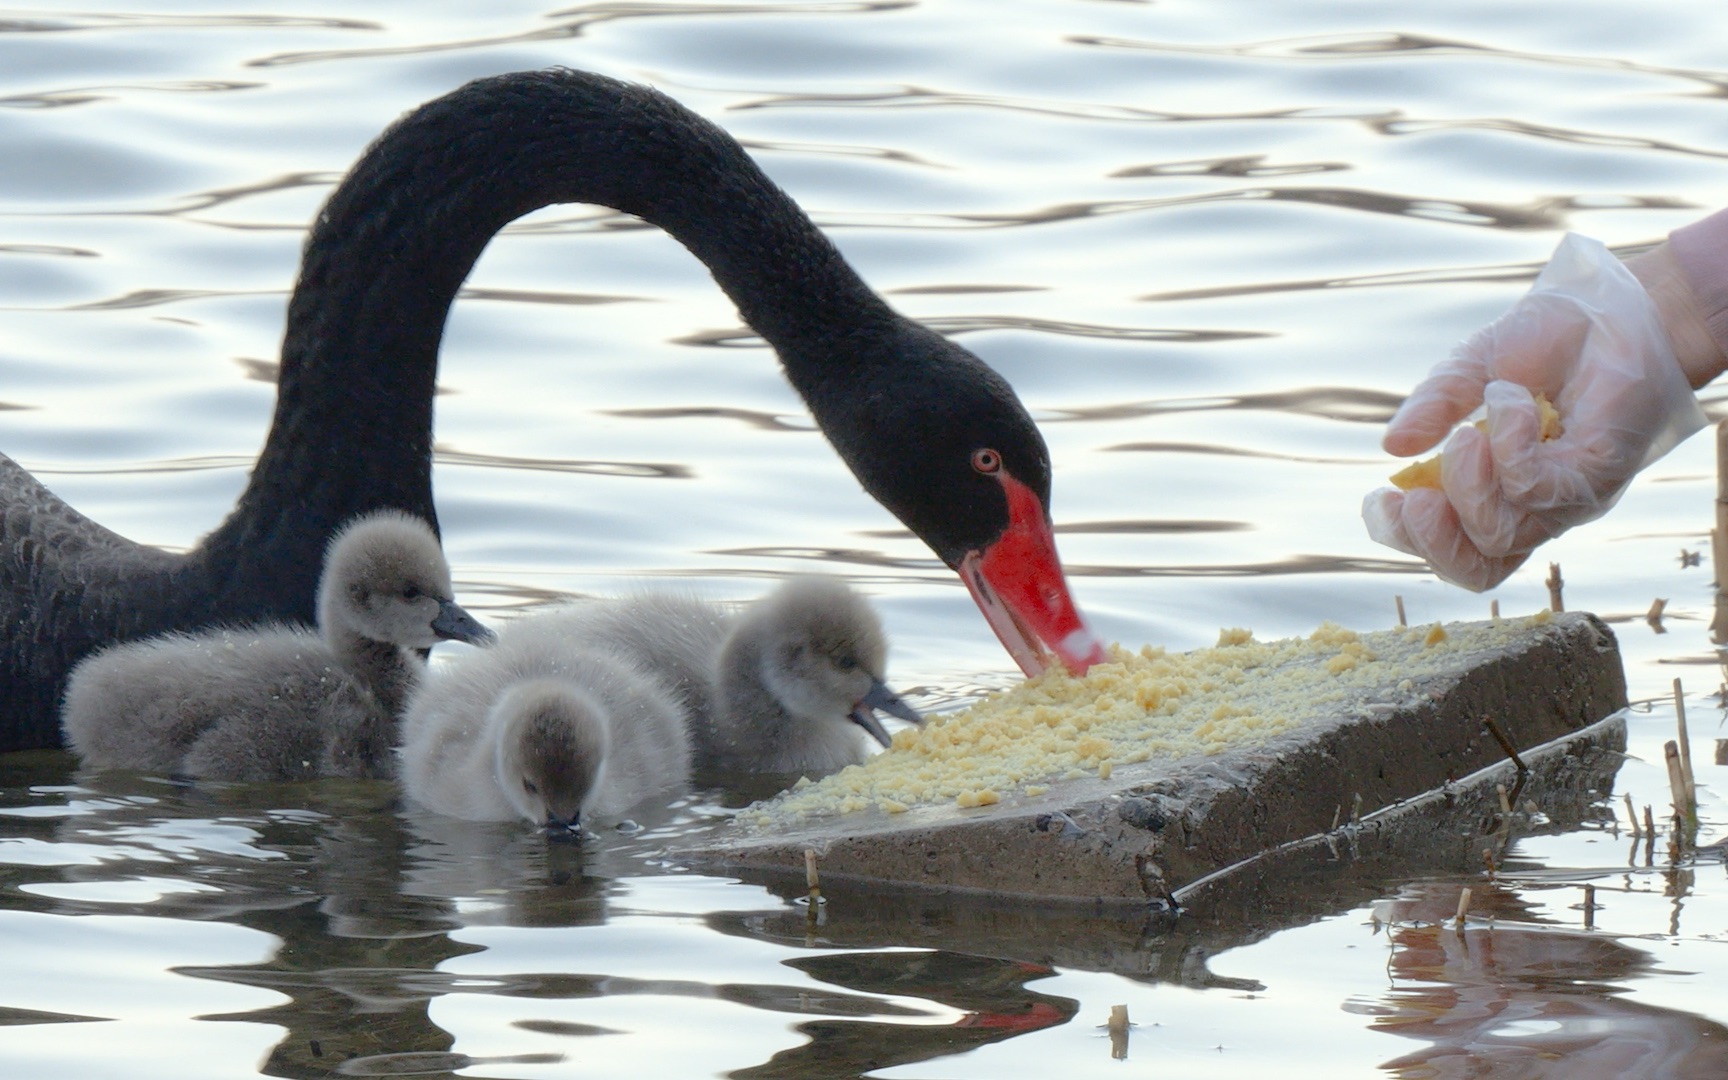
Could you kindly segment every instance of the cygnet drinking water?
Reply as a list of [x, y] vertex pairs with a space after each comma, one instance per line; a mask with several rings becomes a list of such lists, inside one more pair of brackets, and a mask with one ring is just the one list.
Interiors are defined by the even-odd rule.
[[107, 648], [83, 660], [71, 675], [61, 711], [67, 742], [87, 764], [221, 780], [297, 780], [322, 776], [381, 777], [393, 776], [398, 719], [425, 665], [418, 651], [448, 639], [482, 644], [493, 635], [453, 601], [449, 569], [435, 536], [423, 520], [397, 512], [380, 512], [354, 519], [335, 536], [328, 548], [317, 600], [319, 632], [281, 625], [223, 629], [199, 634], [171, 634]]
[[506, 627], [494, 647], [459, 657], [439, 667], [412, 696], [403, 723], [401, 778], [408, 797], [421, 806], [453, 817], [500, 821], [521, 818], [554, 831], [575, 829], [593, 817], [614, 818], [649, 801], [667, 802], [688, 786], [691, 758], [681, 699], [673, 687], [639, 665], [570, 636], [565, 622], [554, 613], [520, 619]]
[[869, 752], [863, 732], [886, 747], [891, 739], [874, 714], [877, 709], [917, 724], [923, 719], [883, 683], [887, 645], [879, 618], [860, 595], [837, 578], [814, 575], [790, 579], [770, 594], [734, 613], [690, 596], [647, 594], [573, 605], [541, 617], [558, 620], [567, 635], [590, 646], [605, 646], [660, 674], [680, 691], [687, 707], [697, 770], [737, 773], [826, 773], [864, 760]]

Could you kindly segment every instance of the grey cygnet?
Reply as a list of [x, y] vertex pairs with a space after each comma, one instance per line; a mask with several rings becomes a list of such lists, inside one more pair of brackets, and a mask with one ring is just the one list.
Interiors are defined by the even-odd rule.
[[61, 712], [67, 742], [89, 766], [122, 768], [209, 779], [250, 781], [393, 776], [398, 721], [407, 697], [426, 665], [418, 651], [445, 640], [485, 643], [492, 633], [454, 602], [450, 571], [436, 538], [424, 520], [390, 510], [357, 517], [334, 536], [328, 549], [318, 591], [318, 632], [277, 624], [169, 634], [106, 648], [82, 660], [71, 674]]
[[505, 627], [495, 647], [458, 657], [440, 666], [412, 696], [403, 723], [401, 778], [409, 799], [433, 811], [470, 820], [502, 821], [520, 818], [553, 831], [578, 829], [595, 817], [613, 818], [650, 801], [667, 802], [687, 788], [692, 758], [679, 693], [651, 671], [570, 635], [555, 612], [520, 619]]

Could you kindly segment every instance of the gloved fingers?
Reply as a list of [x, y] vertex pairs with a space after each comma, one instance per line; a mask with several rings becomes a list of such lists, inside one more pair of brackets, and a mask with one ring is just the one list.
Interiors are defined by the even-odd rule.
[[1453, 506], [1442, 492], [1431, 489], [1416, 489], [1406, 494], [1401, 509], [1403, 533], [1415, 543], [1416, 554], [1427, 562], [1436, 575], [1447, 581], [1479, 593], [1500, 584], [1529, 557], [1529, 549], [1498, 556], [1485, 555], [1466, 533]]
[[1364, 498], [1361, 514], [1367, 531], [1373, 541], [1410, 555], [1418, 555], [1417, 548], [1405, 529], [1402, 514], [1405, 492], [1393, 487], [1383, 487], [1369, 492]]
[[1374, 541], [1424, 560], [1440, 578], [1478, 592], [1499, 584], [1528, 558], [1529, 551], [1494, 558], [1483, 554], [1462, 530], [1455, 512], [1441, 492], [1430, 489], [1416, 489], [1406, 493], [1393, 488], [1381, 488], [1366, 495], [1361, 512], [1369, 535]]
[[1490, 384], [1484, 394], [1487, 408], [1486, 442], [1491, 454], [1498, 487], [1505, 500], [1532, 514], [1559, 514], [1567, 526], [1594, 519], [1608, 508], [1603, 502], [1604, 491], [1618, 490], [1632, 476], [1628, 467], [1621, 467], [1612, 454], [1603, 455], [1607, 443], [1580, 409], [1562, 418], [1563, 431], [1550, 441], [1542, 438], [1542, 420], [1537, 403], [1525, 386], [1499, 381]]
[[1543, 292], [1533, 292], [1520, 299], [1514, 307], [1470, 339], [1485, 354], [1489, 380], [1507, 380], [1541, 392], [1553, 400], [1566, 385], [1591, 329], [1590, 312], [1573, 299]]
[[[1517, 500], [1508, 497], [1499, 474], [1497, 456], [1488, 436], [1471, 424], [1459, 429], [1448, 442], [1441, 459], [1441, 487], [1461, 530], [1485, 557], [1504, 557], [1516, 551], [1528, 551], [1550, 536], [1547, 531]], [[1540, 423], [1532, 416], [1531, 423]]]
[[1480, 405], [1483, 387], [1488, 380], [1487, 354], [1476, 349], [1473, 338], [1455, 347], [1448, 359], [1435, 366], [1428, 376], [1410, 392], [1388, 423], [1383, 439], [1383, 448], [1393, 456], [1405, 457], [1424, 452], [1441, 442], [1452, 428]]

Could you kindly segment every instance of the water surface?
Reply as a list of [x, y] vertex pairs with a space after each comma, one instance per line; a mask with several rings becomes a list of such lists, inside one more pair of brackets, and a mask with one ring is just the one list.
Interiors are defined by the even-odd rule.
[[[1108, 638], [1191, 649], [1238, 625], [1266, 638], [1308, 633], [1323, 619], [1365, 630], [1389, 626], [1400, 594], [1413, 621], [1483, 617], [1489, 600], [1445, 586], [1362, 535], [1356, 508], [1387, 473], [1378, 426], [1428, 365], [1518, 296], [1566, 228], [1630, 251], [1721, 204], [1728, 189], [1728, 65], [1718, 5], [1696, 0], [1506, 4], [815, 0], [801, 3], [389, 5], [20, 9], [0, 18], [0, 444], [95, 519], [143, 541], [188, 546], [232, 505], [270, 417], [274, 354], [305, 223], [366, 142], [402, 111], [482, 74], [561, 63], [654, 83], [737, 134], [896, 306], [956, 336], [1005, 373], [1039, 419], [1056, 461], [1055, 515], [1079, 602]], [[452, 828], [398, 813], [385, 788], [185, 789], [147, 778], [78, 776], [62, 754], [0, 758], [0, 1069], [14, 1077], [322, 1075], [952, 1077], [1122, 1075], [1103, 1025], [1117, 1003], [1134, 1019], [1125, 1060], [1181, 1076], [1719, 1076], [1728, 1070], [1728, 885], [1713, 849], [1676, 861], [1608, 824], [1624, 796], [1662, 808], [1673, 678], [1683, 678], [1699, 765], [1705, 845], [1722, 836], [1720, 659], [1709, 637], [1713, 447], [1700, 436], [1648, 472], [1609, 519], [1562, 538], [1494, 594], [1508, 614], [1545, 606], [1547, 561], [1563, 564], [1569, 606], [1602, 612], [1619, 630], [1635, 699], [1631, 756], [1594, 823], [1520, 841], [1498, 877], [1409, 866], [1363, 880], [1302, 881], [1268, 907], [1128, 925], [1051, 912], [836, 894], [818, 921], [767, 888], [687, 872], [655, 854], [667, 837], [725, 814], [698, 795], [662, 830], [573, 849], [501, 829]], [[878, 602], [893, 638], [892, 680], [923, 707], [944, 707], [1011, 680], [1012, 669], [952, 575], [853, 483], [728, 301], [676, 243], [605, 210], [565, 206], [519, 222], [489, 248], [452, 317], [439, 380], [437, 500], [463, 598], [495, 619], [546, 600], [655, 581], [733, 598], [810, 567], [845, 574]], [[1481, 906], [1462, 936], [1445, 923], [1466, 883]]]

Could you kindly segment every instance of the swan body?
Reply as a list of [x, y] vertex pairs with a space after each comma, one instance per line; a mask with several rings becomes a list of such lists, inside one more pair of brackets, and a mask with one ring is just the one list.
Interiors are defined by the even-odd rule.
[[825, 774], [865, 759], [870, 753], [866, 735], [885, 746], [890, 738], [873, 714], [877, 708], [918, 724], [922, 719], [883, 683], [888, 644], [879, 619], [863, 597], [838, 578], [812, 575], [792, 578], [762, 598], [734, 610], [681, 594], [646, 594], [574, 604], [532, 618], [556, 624], [567, 638], [625, 655], [677, 687], [684, 697], [698, 772]]
[[398, 717], [424, 665], [417, 652], [442, 640], [485, 641], [491, 634], [453, 601], [449, 568], [427, 524], [404, 514], [385, 512], [356, 519], [332, 540], [318, 596], [319, 633], [278, 625], [170, 634], [102, 649], [83, 660], [69, 678], [62, 714], [67, 743], [87, 764], [221, 780], [293, 780], [324, 776], [374, 777], [391, 775]]
[[636, 664], [570, 637], [557, 618], [528, 617], [507, 625], [493, 647], [457, 657], [434, 672], [413, 694], [403, 721], [400, 776], [407, 797], [430, 810], [467, 820], [524, 820], [553, 829], [574, 829], [593, 817], [614, 818], [643, 803], [668, 801], [687, 788], [692, 760], [681, 700], [671, 685]]
[[582, 72], [553, 69], [480, 78], [405, 115], [369, 148], [323, 206], [311, 228], [287, 312], [276, 408], [268, 437], [238, 503], [223, 522], [186, 552], [168, 552], [121, 537], [68, 506], [14, 461], [0, 459], [0, 751], [55, 744], [60, 736], [55, 714], [72, 664], [98, 647], [159, 634], [272, 620], [310, 624], [323, 552], [340, 523], [373, 510], [397, 509], [436, 525], [431, 483], [432, 404], [440, 338], [455, 294], [489, 240], [512, 219], [555, 202], [596, 203], [631, 214], [667, 231], [706, 265], [746, 322], [767, 340], [822, 431], [864, 487], [957, 571], [1011, 654], [1028, 672], [1043, 668], [1045, 643], [1072, 669], [1104, 656], [1074, 607], [1055, 552], [1049, 516], [1050, 461], [1041, 436], [1007, 383], [971, 352], [894, 311], [861, 280], [822, 233], [723, 130], [652, 89]]

